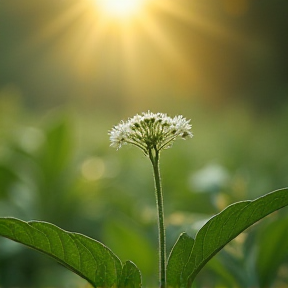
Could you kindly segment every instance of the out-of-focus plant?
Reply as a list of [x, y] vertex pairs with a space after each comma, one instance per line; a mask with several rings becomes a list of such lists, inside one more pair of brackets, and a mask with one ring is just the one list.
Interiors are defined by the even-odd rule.
[[[239, 202], [231, 205], [207, 221], [197, 233], [195, 239], [184, 233], [180, 235], [171, 252], [167, 264], [166, 257], [166, 241], [164, 219], [163, 199], [159, 166], [160, 151], [170, 147], [176, 138], [180, 137], [185, 138], [192, 137], [191, 126], [187, 120], [181, 116], [170, 118], [166, 114], [150, 112], [135, 116], [126, 122], [122, 122], [110, 131], [110, 139], [113, 147], [119, 148], [124, 144], [131, 144], [140, 148], [151, 161], [154, 173], [156, 201], [158, 214], [159, 260], [159, 287], [191, 287], [196, 276], [209, 260], [229, 242], [247, 228], [267, 215], [283, 207], [288, 205], [288, 189], [277, 190], [255, 200]], [[81, 234], [68, 232], [63, 230], [52, 224], [46, 222], [36, 221], [25, 222], [14, 218], [0, 218], [0, 235], [26, 245], [47, 254], [69, 269], [84, 278], [95, 287], [140, 287], [142, 283], [140, 271], [133, 262], [129, 261], [122, 263], [119, 259], [111, 250], [101, 243]], [[275, 228], [271, 228], [273, 233], [278, 234], [280, 244], [285, 235], [281, 233], [281, 221]], [[259, 273], [266, 274], [266, 281], [270, 280], [274, 270], [267, 274], [263, 265], [259, 265]], [[52, 160], [58, 156], [48, 154], [43, 161], [49, 167]], [[217, 269], [217, 262], [213, 268], [229, 280], [226, 270]], [[265, 259], [258, 258], [262, 264], [270, 260], [268, 256], [274, 254], [272, 247]], [[61, 171], [56, 172], [52, 168], [48, 181], [55, 178]], [[57, 137], [50, 143], [53, 147], [57, 146]], [[281, 262], [282, 258], [280, 254], [275, 258], [275, 262]], [[265, 249], [268, 239], [263, 239], [263, 249]]]

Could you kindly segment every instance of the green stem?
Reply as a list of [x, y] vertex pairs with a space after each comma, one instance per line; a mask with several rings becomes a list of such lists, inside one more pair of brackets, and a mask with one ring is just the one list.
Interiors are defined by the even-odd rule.
[[159, 166], [159, 151], [155, 149], [155, 155], [153, 155], [151, 148], [149, 151], [149, 157], [152, 163], [154, 174], [155, 186], [156, 202], [158, 213], [158, 226], [159, 248], [159, 270], [160, 284], [160, 288], [166, 288], [166, 242], [165, 233], [164, 218], [163, 197], [161, 183], [160, 171]]

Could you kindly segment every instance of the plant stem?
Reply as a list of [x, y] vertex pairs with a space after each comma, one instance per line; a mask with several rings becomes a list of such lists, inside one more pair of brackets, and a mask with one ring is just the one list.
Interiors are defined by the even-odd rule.
[[154, 156], [151, 150], [149, 152], [149, 157], [152, 163], [154, 173], [155, 187], [156, 201], [158, 216], [158, 227], [159, 247], [159, 266], [160, 288], [166, 288], [166, 240], [165, 233], [164, 218], [163, 197], [162, 190], [160, 173], [159, 164], [159, 151], [155, 149], [154, 152], [155, 150]]

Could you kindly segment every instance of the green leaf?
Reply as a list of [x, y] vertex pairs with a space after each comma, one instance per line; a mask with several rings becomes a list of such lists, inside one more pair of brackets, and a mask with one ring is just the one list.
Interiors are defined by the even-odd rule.
[[134, 263], [130, 261], [126, 261], [126, 262], [123, 267], [122, 272], [121, 278], [119, 284], [119, 288], [138, 288], [142, 286], [141, 275], [140, 271], [139, 270], [135, 265]]
[[187, 233], [182, 233], [179, 237], [176, 243], [172, 249], [171, 253], [168, 260], [167, 271], [167, 286], [170, 287], [181, 287], [181, 274], [188, 260], [190, 254], [192, 250], [194, 242], [194, 239], [186, 234]]
[[83, 235], [77, 233], [73, 233], [65, 231], [52, 224], [38, 221], [25, 222], [14, 218], [0, 218], [0, 235], [33, 248], [46, 254], [52, 257], [67, 268], [71, 270], [85, 279], [95, 287], [118, 287], [122, 271], [122, 265], [120, 260], [105, 246], [101, 243]]
[[[168, 273], [172, 273], [169, 267], [171, 261], [175, 262], [175, 257], [179, 254], [184, 254], [188, 255], [185, 265], [180, 262], [181, 271], [178, 275], [179, 280], [169, 283], [169, 286], [176, 287], [191, 287], [193, 280], [206, 263], [220, 250], [228, 243], [247, 228], [269, 214], [288, 205], [288, 189], [286, 188], [272, 192], [253, 201], [249, 200], [236, 203], [229, 206], [224, 210], [210, 219], [197, 233], [194, 244], [191, 252], [191, 247], [186, 248], [181, 239], [181, 236], [174, 247], [168, 262]], [[170, 279], [170, 275], [167, 275], [167, 279]], [[178, 276], [173, 275], [173, 279]], [[173, 286], [174, 282], [176, 286]]]

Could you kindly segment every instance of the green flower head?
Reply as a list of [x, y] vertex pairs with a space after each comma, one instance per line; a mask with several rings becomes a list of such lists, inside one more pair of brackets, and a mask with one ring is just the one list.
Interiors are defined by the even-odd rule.
[[134, 145], [143, 150], [146, 155], [148, 155], [150, 151], [154, 150], [158, 152], [163, 149], [170, 148], [177, 137], [184, 139], [194, 137], [191, 131], [192, 125], [188, 123], [191, 121], [186, 119], [181, 115], [172, 118], [162, 113], [153, 113], [149, 111], [140, 115], [136, 115], [125, 122], [121, 121], [118, 125], [113, 127], [111, 131], [109, 131], [111, 146], [118, 149], [123, 145], [130, 144]]

